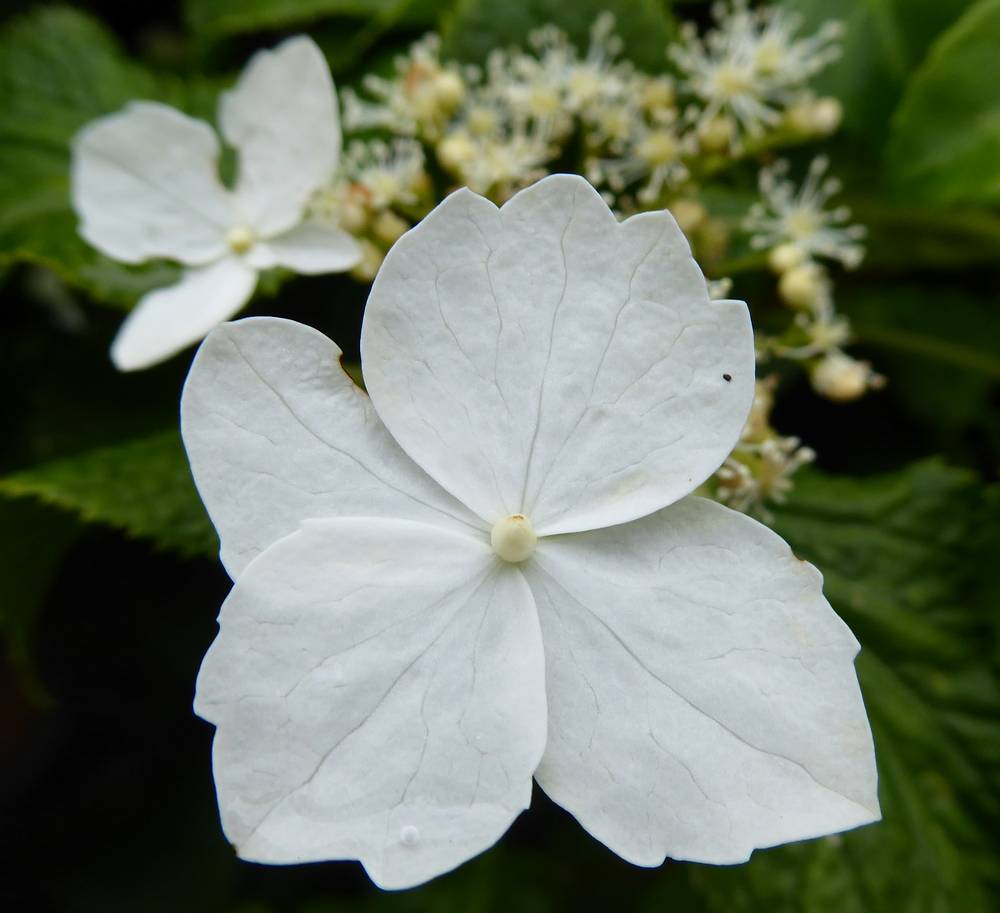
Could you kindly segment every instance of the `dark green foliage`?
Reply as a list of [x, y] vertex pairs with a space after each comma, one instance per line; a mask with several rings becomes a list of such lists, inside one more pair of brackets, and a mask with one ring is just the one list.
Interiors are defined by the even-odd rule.
[[178, 431], [173, 429], [166, 432], [39, 465], [29, 470], [0, 478], [0, 493], [9, 497], [34, 496], [47, 503], [76, 511], [84, 521], [111, 524], [131, 534], [151, 539], [159, 545], [187, 556], [213, 554], [217, 549], [217, 539], [194, 488]]
[[83, 13], [64, 7], [46, 7], [8, 25], [0, 35], [0, 262], [27, 261], [50, 267], [69, 282], [88, 291], [97, 300], [119, 305], [133, 303], [143, 292], [175, 279], [176, 271], [165, 265], [132, 270], [93, 251], [76, 233], [76, 216], [70, 206], [70, 144], [75, 133], [90, 120], [119, 109], [132, 99], [158, 99], [202, 115], [211, 112], [214, 90], [201, 80], [186, 82], [156, 76], [128, 59], [107, 29]]
[[894, 179], [904, 191], [945, 203], [996, 204], [1000, 199], [1000, 97], [996, 82], [1000, 69], [996, 56], [1000, 45], [1000, 1], [980, 0], [939, 37], [909, 84], [895, 116], [888, 150]]
[[624, 56], [646, 70], [654, 72], [666, 69], [665, 47], [673, 28], [666, 12], [667, 4], [653, 0], [580, 0], [570, 3], [553, 0], [528, 0], [516, 3], [499, 3], [494, 0], [458, 0], [454, 13], [445, 19], [443, 52], [449, 57], [466, 62], [482, 64], [490, 50], [525, 45], [529, 32], [545, 24], [553, 23], [562, 28], [580, 48], [587, 47], [591, 25], [598, 14], [611, 11], [616, 17], [616, 32], [625, 43]]

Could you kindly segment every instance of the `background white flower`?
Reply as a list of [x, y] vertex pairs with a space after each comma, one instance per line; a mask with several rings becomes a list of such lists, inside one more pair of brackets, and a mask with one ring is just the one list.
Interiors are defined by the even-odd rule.
[[744, 228], [751, 233], [750, 243], [754, 249], [775, 251], [787, 257], [798, 254], [797, 262], [789, 261], [792, 268], [808, 258], [826, 258], [838, 261], [848, 268], [857, 268], [864, 256], [863, 240], [867, 232], [862, 225], [849, 225], [851, 214], [846, 205], [827, 209], [827, 202], [842, 189], [839, 180], [825, 175], [829, 166], [827, 156], [817, 156], [810, 164], [805, 180], [799, 185], [787, 177], [789, 164], [784, 158], [761, 170], [758, 181], [761, 200], [753, 204], [744, 222]]
[[258, 271], [280, 265], [304, 274], [347, 270], [360, 259], [360, 249], [352, 237], [338, 228], [303, 220], [312, 193], [331, 182], [340, 155], [341, 139], [336, 94], [325, 59], [310, 38], [298, 37], [253, 57], [234, 88], [219, 99], [219, 124], [223, 138], [238, 151], [239, 167], [234, 188], [226, 188], [219, 177], [220, 142], [212, 127], [161, 103], [135, 102], [86, 126], [74, 139], [72, 171], [73, 204], [80, 219], [80, 233], [90, 244], [117, 260], [135, 264], [153, 258], [175, 259], [187, 267], [179, 284], [144, 295], [126, 319], [112, 346], [112, 359], [122, 371], [143, 368], [160, 361], [203, 337], [213, 326], [237, 312], [253, 294]]
[[279, 863], [355, 857], [384, 888], [410, 887], [447, 870], [492, 845], [530, 800], [532, 778], [592, 834], [631, 863], [657, 866], [666, 856], [715, 863], [744, 862], [755, 848], [850, 828], [879, 818], [871, 737], [852, 662], [859, 645], [822, 596], [820, 575], [772, 532], [748, 517], [689, 494], [721, 464], [740, 435], [754, 393], [754, 350], [746, 305], [714, 300], [670, 213], [653, 211], [618, 223], [595, 190], [581, 178], [557, 174], [519, 193], [501, 208], [466, 190], [454, 193], [391, 249], [374, 284], [361, 337], [369, 400], [338, 367], [338, 349], [318, 331], [267, 317], [221, 326], [205, 341], [192, 366], [182, 405], [183, 433], [197, 484], [221, 536], [223, 561], [236, 582], [198, 680], [196, 710], [217, 726], [213, 761], [224, 828], [243, 859]]

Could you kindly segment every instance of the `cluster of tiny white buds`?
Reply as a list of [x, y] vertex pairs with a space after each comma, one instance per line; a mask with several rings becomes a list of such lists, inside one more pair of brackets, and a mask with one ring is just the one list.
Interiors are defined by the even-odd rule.
[[505, 129], [496, 134], [485, 136], [476, 134], [458, 127], [448, 133], [437, 146], [437, 155], [440, 163], [466, 186], [499, 202], [508, 198], [517, 190], [547, 174], [547, 163], [553, 158], [557, 150], [543, 126], [527, 119], [507, 123]]
[[429, 34], [396, 59], [393, 77], [367, 76], [362, 83], [366, 97], [344, 90], [344, 123], [348, 130], [386, 129], [397, 136], [413, 136], [433, 147], [437, 160], [454, 179], [498, 201], [548, 172], [568, 140], [580, 135], [584, 151], [583, 173], [624, 212], [662, 206], [689, 184], [706, 153], [732, 159], [747, 134], [818, 135], [832, 132], [840, 118], [834, 99], [815, 99], [802, 83], [834, 57], [838, 27], [828, 24], [810, 36], [799, 36], [799, 18], [768, 6], [751, 10], [743, 0], [714, 7], [715, 27], [702, 39], [690, 25], [667, 54], [680, 66], [680, 77], [644, 74], [620, 57], [623, 47], [611, 13], [600, 14], [591, 26], [589, 46], [581, 52], [558, 27], [548, 25], [531, 32], [525, 49], [494, 50], [481, 69], [442, 61], [439, 37]]
[[370, 206], [377, 210], [395, 206], [415, 206], [428, 182], [422, 145], [415, 141], [405, 138], [398, 138], [390, 142], [379, 140], [351, 142], [346, 149], [342, 168], [349, 180], [363, 188], [370, 197]]
[[806, 362], [813, 388], [821, 395], [835, 401], [849, 401], [883, 385], [885, 380], [867, 364], [842, 351], [850, 337], [849, 321], [835, 312], [832, 277], [822, 260], [832, 260], [850, 269], [859, 265], [864, 255], [865, 228], [849, 224], [851, 215], [846, 206], [827, 208], [828, 201], [842, 189], [839, 180], [826, 176], [830, 164], [825, 156], [815, 157], [801, 186], [788, 178], [789, 163], [782, 159], [761, 170], [758, 184], [761, 200], [753, 205], [742, 225], [750, 234], [751, 248], [767, 251], [768, 266], [778, 275], [778, 293], [784, 303], [798, 312], [791, 326], [781, 339], [764, 338], [760, 347], [764, 357], [771, 355]]
[[412, 221], [429, 207], [430, 179], [426, 170], [423, 149], [419, 142], [403, 137], [387, 142], [379, 139], [367, 141], [354, 140], [345, 149], [336, 181], [316, 193], [310, 202], [309, 217], [324, 223], [335, 224], [354, 235], [362, 250], [362, 259], [350, 272], [356, 279], [367, 282], [373, 279], [388, 248], [412, 225]]
[[466, 95], [470, 81], [476, 73], [440, 60], [440, 36], [429, 34], [413, 44], [407, 54], [398, 56], [395, 61], [395, 77], [389, 78], [368, 74], [361, 84], [372, 100], [365, 100], [349, 88], [342, 91], [344, 125], [349, 130], [386, 129], [398, 135], [419, 137], [428, 140], [437, 138]]
[[783, 503], [794, 484], [793, 476], [803, 466], [813, 461], [817, 455], [812, 449], [802, 445], [797, 437], [779, 435], [771, 425], [770, 416], [774, 401], [775, 380], [772, 376], [757, 382], [752, 409], [736, 447], [714, 476], [712, 490], [716, 499], [735, 509], [768, 517], [767, 503]]
[[639, 185], [635, 193], [636, 200], [645, 207], [663, 199], [667, 193], [682, 185], [691, 174], [685, 160], [696, 152], [692, 135], [679, 132], [677, 123], [666, 117], [650, 122], [634, 117], [628, 141], [618, 155], [605, 157], [590, 155], [585, 165], [588, 178], [596, 185], [605, 185], [618, 195], [631, 185]]

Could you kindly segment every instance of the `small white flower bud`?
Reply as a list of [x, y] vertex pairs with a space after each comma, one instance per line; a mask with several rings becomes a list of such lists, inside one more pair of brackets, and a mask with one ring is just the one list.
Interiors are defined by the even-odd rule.
[[489, 106], [473, 104], [464, 111], [466, 125], [472, 134], [478, 136], [486, 136], [495, 132], [499, 125], [499, 118], [496, 111]]
[[460, 75], [450, 70], [443, 70], [434, 77], [433, 88], [435, 99], [442, 109], [449, 111], [454, 110], [462, 100], [465, 94], [465, 85]]
[[369, 211], [357, 194], [349, 193], [344, 198], [335, 212], [338, 221], [342, 228], [351, 233], [358, 234], [364, 231], [368, 225]]
[[841, 103], [834, 97], [825, 97], [817, 99], [809, 98], [792, 105], [786, 113], [787, 124], [796, 133], [804, 137], [833, 134], [841, 124], [843, 112]]
[[772, 249], [768, 255], [768, 264], [772, 271], [780, 275], [786, 273], [802, 264], [806, 258], [805, 252], [797, 245], [790, 243], [783, 243]]
[[833, 351], [816, 363], [811, 374], [811, 381], [814, 388], [819, 394], [837, 402], [847, 402], [858, 398], [864, 394], [868, 388], [872, 369], [866, 364], [838, 351]]
[[438, 159], [445, 168], [460, 173], [476, 156], [476, 147], [469, 136], [462, 131], [456, 131], [443, 138], [437, 145], [436, 150]]
[[373, 235], [380, 241], [387, 245], [393, 244], [410, 227], [408, 222], [391, 210], [383, 210], [374, 220], [372, 226]]
[[667, 164], [677, 159], [681, 150], [676, 138], [669, 130], [661, 129], [652, 131], [636, 146], [636, 154], [650, 165], [654, 167]]
[[655, 114], [671, 108], [674, 104], [676, 97], [674, 86], [669, 77], [650, 78], [646, 81], [641, 92], [640, 103], [645, 111]]
[[723, 116], [718, 116], [699, 127], [698, 136], [701, 147], [708, 152], [723, 152], [728, 150], [735, 134], [735, 125], [730, 118]]
[[363, 282], [372, 282], [384, 258], [384, 252], [376, 245], [366, 239], [357, 239], [362, 251], [361, 261], [349, 271], [352, 277]]
[[786, 303], [795, 308], [808, 309], [816, 307], [820, 302], [826, 290], [826, 279], [821, 267], [814, 263], [805, 262], [783, 273], [779, 281], [779, 294]]
[[841, 102], [833, 97], [825, 97], [817, 100], [813, 107], [813, 125], [817, 133], [824, 134], [830, 134], [836, 131], [842, 122], [843, 110]]
[[700, 227], [707, 217], [707, 210], [698, 200], [681, 198], [670, 203], [668, 208], [685, 235], [689, 235]]
[[537, 542], [537, 538], [530, 520], [522, 514], [513, 514], [495, 523], [491, 532], [491, 544], [495, 553], [503, 560], [512, 563], [518, 563], [527, 559], [534, 552]]

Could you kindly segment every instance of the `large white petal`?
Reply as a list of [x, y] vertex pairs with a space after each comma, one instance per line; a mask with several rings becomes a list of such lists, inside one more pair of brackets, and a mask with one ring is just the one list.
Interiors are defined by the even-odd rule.
[[675, 220], [665, 211], [639, 215], [619, 224], [594, 189], [581, 177], [556, 174], [519, 193], [501, 208], [466, 190], [453, 194], [391, 249], [375, 282], [366, 311], [361, 344], [366, 381], [379, 414], [404, 449], [450, 492], [491, 522], [513, 512], [527, 513], [541, 535], [619, 523], [652, 512], [690, 492], [718, 467], [738, 437], [753, 397], [753, 338], [745, 305], [738, 302], [710, 302], [704, 279]]
[[345, 519], [310, 522], [266, 551], [247, 568], [221, 611], [220, 632], [204, 661], [197, 685], [196, 711], [217, 726], [213, 768], [225, 832], [243, 858], [259, 862], [290, 863], [332, 859], [360, 859], [375, 883], [388, 888], [410, 887], [444, 872], [491, 846], [530, 801], [532, 775], [544, 748], [546, 724], [543, 657], [536, 613], [528, 587], [518, 570], [497, 560], [483, 540], [408, 521]]
[[134, 264], [157, 256], [175, 259], [187, 264], [202, 264], [220, 257], [226, 250], [225, 237], [233, 215], [231, 196], [218, 177], [219, 142], [211, 127], [170, 107], [155, 102], [133, 102], [120, 111], [95, 120], [80, 131], [73, 140], [72, 173], [72, 201], [80, 221], [79, 232], [91, 244], [115, 259]]
[[361, 249], [355, 238], [342, 229], [330, 227], [314, 222], [306, 222], [285, 233], [257, 244], [247, 253], [247, 262], [258, 269], [282, 266], [302, 274], [319, 274], [349, 270], [358, 263], [362, 255]]
[[273, 50], [258, 52], [248, 64], [235, 87], [220, 98], [219, 121], [224, 138], [239, 151], [239, 161], [236, 194], [243, 214], [249, 224], [260, 236], [268, 237], [286, 231], [297, 223], [311, 194], [331, 179], [340, 156], [341, 138], [336, 95], [329, 68], [319, 48], [308, 37], [300, 36], [287, 40]]
[[182, 394], [182, 432], [196, 483], [221, 539], [221, 558], [234, 579], [251, 559], [278, 539], [296, 530], [303, 519], [344, 516], [380, 516], [423, 521], [457, 529], [481, 531], [482, 524], [424, 473], [399, 448], [381, 424], [368, 398], [339, 367], [340, 349], [322, 333], [292, 321], [266, 317], [248, 319], [221, 326], [208, 337], [196, 356]]
[[111, 356], [115, 366], [124, 371], [145, 368], [164, 360], [184, 348], [201, 339], [215, 326], [240, 310], [250, 298], [256, 285], [257, 273], [235, 257], [228, 257], [207, 266], [187, 269], [175, 285], [152, 291], [143, 296], [126, 318], [112, 344]]
[[848, 829], [879, 819], [873, 744], [853, 664], [859, 644], [822, 596], [820, 573], [794, 556], [782, 539], [750, 518], [694, 496], [649, 517], [618, 527], [541, 541], [527, 575], [539, 610], [547, 661], [550, 739], [536, 778], [549, 796], [572, 813], [588, 831], [630, 862], [657, 866], [665, 857], [725, 864], [746, 861], [753, 849]]

